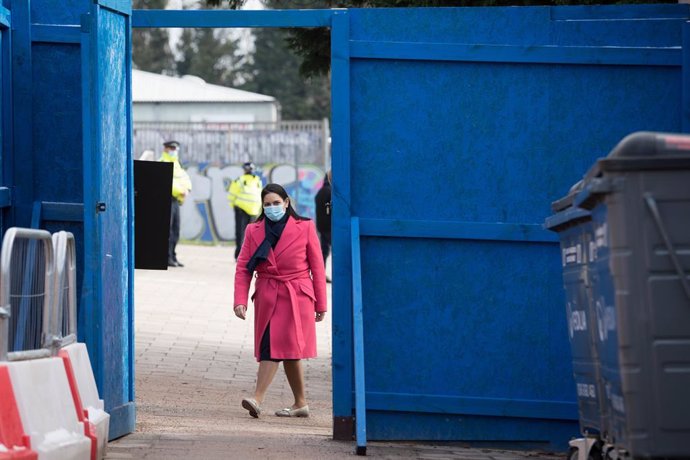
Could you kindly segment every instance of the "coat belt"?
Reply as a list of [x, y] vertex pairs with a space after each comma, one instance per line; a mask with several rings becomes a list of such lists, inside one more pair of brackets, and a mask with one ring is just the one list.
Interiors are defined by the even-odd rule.
[[302, 353], [305, 345], [299, 308], [299, 303], [297, 298], [297, 294], [291, 282], [291, 281], [299, 279], [311, 279], [309, 269], [303, 271], [287, 275], [279, 275], [267, 273], [256, 273], [256, 278], [269, 279], [284, 283], [288, 290], [290, 298], [291, 307], [294, 319], [296, 336], [300, 353]]

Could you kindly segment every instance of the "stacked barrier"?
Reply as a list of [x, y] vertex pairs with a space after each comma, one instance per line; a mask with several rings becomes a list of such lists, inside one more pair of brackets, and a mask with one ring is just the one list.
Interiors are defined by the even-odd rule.
[[0, 263], [0, 459], [10, 458], [14, 459], [81, 460], [104, 458], [110, 416], [103, 411], [103, 402], [99, 399], [85, 345], [76, 343], [76, 315], [74, 238], [70, 233], [60, 232], [52, 237], [47, 231], [12, 228], [5, 233]]
[[85, 434], [92, 439], [92, 459], [104, 459], [107, 443], [110, 417], [104, 409], [104, 403], [99, 396], [87, 349], [85, 344], [76, 342], [76, 257], [75, 240], [71, 233], [62, 231], [55, 233], [52, 237], [55, 259], [56, 272], [55, 307], [53, 311], [51, 329], [60, 331], [58, 356], [63, 359], [78, 416], [85, 426]]

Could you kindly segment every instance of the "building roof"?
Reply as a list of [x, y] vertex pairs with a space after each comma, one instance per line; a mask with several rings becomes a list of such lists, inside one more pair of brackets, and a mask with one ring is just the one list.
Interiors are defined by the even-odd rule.
[[238, 102], [276, 102], [274, 97], [207, 83], [201, 78], [194, 76], [173, 77], [132, 69], [132, 97], [134, 103], [141, 102]]

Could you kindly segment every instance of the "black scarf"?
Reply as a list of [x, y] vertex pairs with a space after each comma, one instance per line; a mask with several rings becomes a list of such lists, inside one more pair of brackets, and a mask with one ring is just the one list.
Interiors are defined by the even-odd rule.
[[261, 262], [267, 260], [270, 248], [275, 249], [276, 245], [280, 238], [287, 223], [289, 216], [288, 212], [278, 221], [274, 222], [266, 217], [264, 218], [265, 224], [265, 237], [252, 256], [246, 266], [251, 274]]

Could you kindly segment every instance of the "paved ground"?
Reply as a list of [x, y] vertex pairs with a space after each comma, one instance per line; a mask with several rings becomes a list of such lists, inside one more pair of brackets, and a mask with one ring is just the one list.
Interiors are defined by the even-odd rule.
[[[109, 444], [107, 459], [197, 459], [299, 458], [304, 459], [353, 458], [354, 443], [331, 441], [332, 430], [330, 352], [330, 315], [317, 326], [319, 357], [305, 363], [309, 403], [313, 416], [307, 419], [287, 419], [275, 417], [272, 411], [292, 404], [291, 393], [283, 372], [279, 372], [264, 403], [266, 416], [252, 420], [239, 402], [253, 390], [257, 365], [253, 356], [253, 317], [250, 306], [248, 321], [240, 321], [232, 313], [232, 284], [234, 276], [233, 247], [180, 246], [179, 259], [187, 266], [166, 271], [137, 270], [135, 290], [136, 306], [136, 388], [138, 412], [136, 432]], [[555, 455], [468, 448], [459, 444], [369, 443], [369, 457], [392, 458], [504, 460], [532, 458], [547, 459], [563, 458]]]

